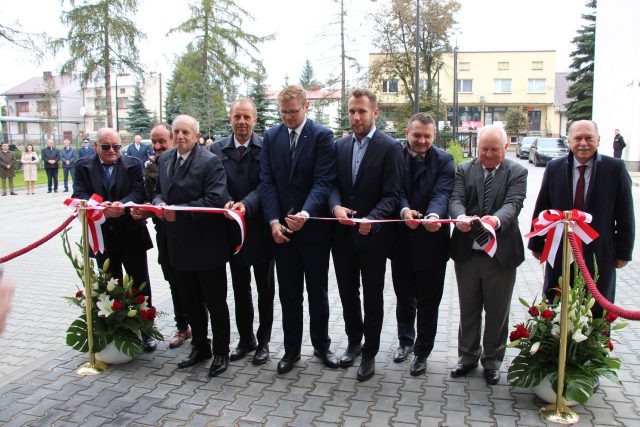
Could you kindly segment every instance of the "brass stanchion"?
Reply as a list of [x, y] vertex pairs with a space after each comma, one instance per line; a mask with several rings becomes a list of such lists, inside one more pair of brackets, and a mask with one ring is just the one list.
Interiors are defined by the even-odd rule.
[[[573, 410], [566, 406], [563, 398], [568, 334], [568, 295], [570, 288], [570, 262], [571, 250], [568, 233], [572, 231], [570, 222], [566, 222], [564, 227], [563, 236], [563, 253], [562, 276], [561, 299], [560, 344], [558, 367], [558, 375], [557, 396], [555, 404], [550, 404], [540, 409], [540, 416], [545, 420], [560, 424], [576, 424], [579, 420], [579, 416]], [[571, 211], [564, 211], [566, 221], [571, 220]]]
[[84, 376], [95, 375], [100, 374], [106, 371], [107, 365], [101, 362], [96, 361], [93, 349], [93, 334], [92, 309], [91, 268], [88, 238], [88, 222], [86, 206], [87, 201], [81, 201], [81, 207], [79, 210], [79, 214], [82, 220], [82, 239], [81, 241], [84, 273], [85, 303], [85, 310], [87, 326], [87, 334], [89, 361], [81, 365], [77, 370], [77, 374]]

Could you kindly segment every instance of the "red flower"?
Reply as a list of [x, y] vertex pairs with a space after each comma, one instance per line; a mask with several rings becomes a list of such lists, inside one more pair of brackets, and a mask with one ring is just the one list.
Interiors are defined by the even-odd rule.
[[135, 294], [138, 292], [138, 289], [134, 287], [134, 288], [131, 289], [132, 293]]
[[82, 290], [78, 290], [75, 295], [76, 298], [80, 298], [83, 294], [83, 291]]
[[125, 291], [125, 295], [124, 293], [125, 298], [129, 298], [130, 297], [130, 293], [127, 291]]
[[112, 309], [113, 311], [117, 311], [121, 309], [122, 307], [122, 303], [120, 301], [116, 300], [112, 305]]
[[519, 324], [516, 329], [519, 334], [522, 338], [527, 338], [529, 337], [529, 333], [528, 329], [523, 325], [525, 324]]
[[156, 317], [156, 311], [155, 307], [152, 306], [148, 311], [149, 313], [149, 320], [154, 321]]
[[611, 351], [612, 351], [614, 350], [614, 346], [611, 340], [607, 340], [609, 341], [607, 343], [610, 350]]
[[547, 309], [542, 312], [541, 317], [545, 319], [549, 320], [553, 319], [554, 315], [555, 315], [552, 309]]
[[535, 317], [539, 315], [540, 313], [537, 307], [538, 306], [531, 306], [528, 311], [529, 314], [533, 317]]
[[146, 310], [144, 310], [140, 312], [141, 318], [146, 321], [147, 320], [149, 320], [149, 312]]
[[605, 320], [609, 323], [611, 323], [618, 319], [618, 317], [615, 313], [609, 312], [606, 313]]
[[520, 337], [517, 330], [515, 330], [510, 333], [509, 338], [511, 342], [518, 340], [518, 339], [522, 337]]
[[137, 295], [135, 299], [135, 303], [139, 305], [139, 304], [143, 304], [145, 301], [145, 296], [143, 295]]

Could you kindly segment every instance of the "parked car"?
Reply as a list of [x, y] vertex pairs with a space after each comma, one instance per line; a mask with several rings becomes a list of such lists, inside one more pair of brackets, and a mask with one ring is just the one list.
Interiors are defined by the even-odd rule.
[[407, 146], [408, 142], [409, 141], [405, 138], [396, 138], [397, 141], [400, 142], [403, 147], [403, 148]]
[[529, 155], [529, 151], [532, 144], [537, 138], [535, 137], [524, 137], [517, 143], [516, 148], [516, 155], [518, 158], [527, 159]]
[[531, 146], [529, 153], [529, 162], [534, 164], [536, 166], [545, 166], [551, 159], [567, 156], [569, 149], [566, 141], [562, 138], [537, 138]]

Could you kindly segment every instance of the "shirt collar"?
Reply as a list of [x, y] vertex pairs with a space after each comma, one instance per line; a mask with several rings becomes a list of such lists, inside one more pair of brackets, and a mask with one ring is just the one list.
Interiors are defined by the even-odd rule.
[[360, 144], [361, 143], [362, 143], [367, 137], [370, 141], [377, 129], [375, 125], [375, 123], [367, 134], [362, 140], [363, 141], [358, 141], [356, 135], [355, 137], [355, 133], [352, 134], [355, 141]]
[[233, 137], [234, 144], [236, 149], [241, 146], [248, 147], [250, 142], [251, 142], [252, 136], [243, 144], [240, 143], [235, 136], [235, 133]]
[[296, 128], [294, 129], [289, 129], [288, 127], [289, 136], [293, 130], [294, 130], [299, 137], [301, 134], [301, 132], [305, 125], [307, 120], [307, 119], [306, 115], [305, 118], [303, 122]]

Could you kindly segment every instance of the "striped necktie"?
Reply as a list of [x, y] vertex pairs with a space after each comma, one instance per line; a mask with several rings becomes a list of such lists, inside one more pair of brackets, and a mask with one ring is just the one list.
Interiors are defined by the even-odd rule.
[[494, 168], [487, 168], [487, 175], [484, 182], [484, 189], [482, 211], [483, 216], [490, 214], [489, 197], [490, 193], [493, 179], [493, 174]]

